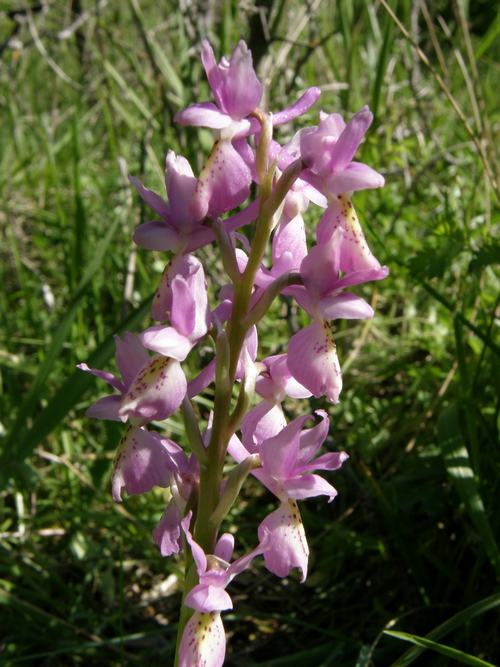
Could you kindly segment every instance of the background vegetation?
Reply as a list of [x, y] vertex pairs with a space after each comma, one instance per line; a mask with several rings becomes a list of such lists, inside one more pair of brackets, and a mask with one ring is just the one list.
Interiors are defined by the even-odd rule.
[[[383, 190], [356, 194], [355, 202], [374, 253], [392, 270], [389, 278], [364, 294], [378, 307], [375, 320], [359, 324], [343, 323], [337, 335], [345, 381], [341, 404], [330, 409], [333, 446], [349, 451], [350, 461], [334, 479], [340, 495], [333, 505], [314, 500], [301, 504], [313, 555], [307, 584], [273, 578], [259, 565], [232, 585], [236, 611], [224, 617], [230, 639], [227, 666], [331, 665], [347, 667], [472, 664], [500, 661], [499, 614], [499, 343], [494, 334], [498, 306], [498, 229], [495, 225], [495, 125], [498, 121], [498, 40], [500, 21], [493, 2], [409, 0], [210, 1], [96, 0], [0, 1], [0, 312], [0, 664], [75, 665], [169, 664], [178, 609], [180, 565], [175, 559], [161, 560], [150, 534], [165, 505], [163, 490], [113, 505], [109, 485], [112, 457], [122, 428], [114, 423], [95, 423], [82, 416], [88, 403], [105, 392], [102, 384], [74, 370], [77, 361], [112, 368], [112, 333], [125, 329], [139, 330], [148, 324], [148, 298], [157, 283], [166, 257], [133, 248], [131, 232], [147, 214], [128, 184], [127, 173], [138, 175], [151, 187], [161, 188], [163, 155], [170, 148], [184, 153], [198, 170], [211, 140], [208, 134], [173, 126], [172, 114], [193, 100], [208, 99], [208, 90], [198, 58], [199, 42], [208, 35], [219, 54], [231, 52], [239, 36], [249, 41], [262, 79], [269, 85], [268, 108], [279, 109], [310, 84], [324, 89], [318, 108], [350, 115], [369, 102], [376, 120], [362, 149], [362, 159], [384, 173], [388, 184]], [[243, 502], [233, 514], [239, 545], [254, 544], [256, 522], [272, 508], [272, 498], [249, 482]], [[261, 331], [262, 352], [279, 351], [300, 323], [291, 303], [276, 308], [279, 320]], [[423, 653], [383, 630], [406, 632], [441, 644]], [[165, 427], [172, 437], [182, 439], [182, 423], [172, 418]], [[220, 268], [209, 249], [203, 257], [216, 276]], [[205, 416], [210, 393], [197, 404]], [[286, 126], [278, 135], [285, 140], [293, 130]]]

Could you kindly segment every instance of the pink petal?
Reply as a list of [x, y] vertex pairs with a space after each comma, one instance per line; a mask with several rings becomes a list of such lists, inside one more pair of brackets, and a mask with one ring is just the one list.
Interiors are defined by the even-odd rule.
[[[209, 313], [207, 289], [205, 275], [201, 262], [194, 255], [186, 254], [172, 262], [172, 272], [178, 275], [172, 279], [172, 324], [177, 327], [181, 333], [185, 333], [193, 342], [198, 340], [206, 334]], [[178, 276], [185, 280], [185, 285], [175, 283]]]
[[168, 218], [170, 211], [168, 204], [157, 194], [147, 188], [136, 178], [132, 176], [129, 176], [129, 180], [145, 203], [159, 214], [163, 218]]
[[298, 100], [288, 107], [280, 111], [273, 114], [273, 125], [277, 126], [288, 122], [306, 113], [317, 100], [321, 94], [321, 90], [317, 87], [309, 87]]
[[248, 568], [255, 557], [263, 554], [270, 546], [271, 542], [271, 538], [270, 534], [267, 530], [263, 530], [259, 543], [252, 551], [234, 561], [229, 567], [226, 572], [228, 583], [234, 579], [239, 574]]
[[[277, 112], [273, 112], [272, 116], [273, 126], [284, 124], [304, 114], [317, 100], [321, 92], [319, 88], [313, 87], [306, 90], [304, 94], [295, 102], [291, 105], [283, 110]], [[259, 122], [256, 118], [249, 118], [249, 128], [234, 134], [234, 138], [241, 138], [253, 134], [257, 134], [261, 131], [261, 126]], [[280, 159], [279, 164], [280, 169], [282, 169], [283, 163]], [[277, 156], [271, 154], [271, 160]], [[300, 150], [298, 150], [296, 157], [300, 154]]]
[[277, 480], [285, 479], [291, 476], [295, 466], [299, 452], [299, 440], [300, 432], [306, 420], [311, 417], [308, 415], [297, 417], [276, 435], [263, 441], [260, 447], [260, 454], [263, 470]]
[[289, 271], [298, 271], [302, 261], [307, 256], [307, 246], [304, 221], [302, 215], [298, 214], [291, 220], [280, 226], [274, 236], [272, 247], [273, 267], [272, 271], [273, 275], [277, 277]]
[[245, 339], [243, 348], [239, 358], [236, 373], [236, 379], [242, 379], [245, 374], [245, 361], [247, 352], [252, 361], [255, 361], [257, 353], [258, 343], [257, 328], [253, 325], [247, 333]]
[[[230, 318], [232, 310], [232, 297], [233, 299], [232, 288], [228, 284], [220, 290], [219, 297], [220, 302], [213, 312], [214, 320], [220, 322], [225, 322]], [[230, 294], [226, 294], [227, 291], [226, 288], [230, 288], [231, 292]], [[238, 259], [238, 249], [236, 253]]]
[[229, 533], [224, 533], [218, 540], [214, 550], [214, 555], [228, 563], [231, 559], [234, 549], [234, 536]]
[[245, 416], [241, 425], [243, 444], [246, 449], [249, 453], [257, 453], [260, 445], [264, 441], [278, 434], [286, 425], [286, 420], [281, 406], [272, 402], [267, 401], [263, 401], [248, 412]]
[[297, 381], [290, 373], [290, 377], [286, 379], [284, 386], [284, 390], [287, 396], [291, 398], [300, 399], [308, 398], [311, 396], [311, 392]]
[[149, 361], [149, 355], [141, 343], [139, 336], [125, 331], [121, 337], [117, 335], [114, 336], [116, 361], [126, 387], [128, 387], [137, 374]]
[[188, 338], [193, 342], [204, 336], [207, 330], [208, 308], [208, 298], [204, 271], [201, 262], [194, 256], [190, 254], [176, 256], [164, 272], [158, 289], [153, 300], [152, 313], [155, 318], [163, 320], [170, 316], [171, 322], [177, 332]]
[[300, 267], [300, 272], [304, 285], [311, 296], [316, 298], [327, 293], [331, 290], [337, 287], [341, 262], [341, 257], [343, 237], [343, 231], [340, 229], [334, 231], [332, 235], [328, 240], [313, 247], [308, 254], [303, 260]]
[[234, 137], [232, 142], [235, 149], [239, 154], [251, 172], [252, 180], [256, 182], [258, 181], [258, 176], [256, 170], [256, 159], [254, 151], [248, 142], [246, 138], [236, 139], [236, 141]]
[[325, 395], [330, 402], [337, 403], [342, 386], [342, 378], [334, 341], [329, 325], [325, 322], [316, 322], [296, 333], [289, 342], [288, 349], [288, 366], [294, 377], [317, 397]]
[[198, 227], [194, 227], [187, 232], [187, 235], [183, 236], [183, 243], [185, 243], [185, 248], [182, 249], [186, 252], [192, 252], [197, 249], [214, 241], [215, 237], [212, 230], [200, 224]]
[[230, 440], [228, 446], [228, 452], [233, 459], [238, 463], [242, 462], [252, 454], [249, 452], [236, 435], [233, 435]]
[[121, 421], [121, 418], [119, 414], [119, 410], [121, 403], [121, 396], [117, 395], [110, 396], [105, 396], [94, 403], [86, 410], [85, 415], [92, 418], [117, 421]]
[[239, 272], [242, 273], [244, 272], [248, 263], [248, 256], [244, 250], [240, 248], [235, 248], [235, 255], [238, 268]]
[[338, 289], [354, 285], [362, 284], [368, 282], [385, 279], [389, 274], [388, 268], [384, 266], [384, 267], [351, 272], [345, 275], [338, 281], [337, 286]]
[[179, 648], [179, 667], [222, 667], [225, 657], [225, 635], [220, 613], [216, 612], [206, 613], [195, 612], [186, 625]]
[[298, 463], [301, 467], [312, 459], [319, 450], [321, 446], [327, 438], [329, 429], [329, 419], [327, 413], [323, 410], [318, 410], [314, 413], [320, 417], [320, 422], [311, 428], [302, 431], [300, 435], [300, 446], [298, 459]]
[[220, 140], [215, 144], [205, 165], [200, 175], [191, 205], [191, 215], [198, 220], [203, 219], [207, 214], [215, 217], [240, 205], [248, 197], [251, 180], [250, 170], [229, 140]]
[[223, 101], [222, 101], [224, 81], [224, 70], [222, 66], [218, 66], [215, 57], [213, 49], [207, 39], [202, 41], [201, 58], [211, 90], [220, 108], [223, 108]]
[[346, 273], [377, 269], [381, 268], [380, 264], [370, 251], [352, 203], [346, 195], [338, 195], [336, 199], [333, 199], [321, 219], [316, 230], [318, 244], [326, 243], [332, 238], [336, 230], [340, 228], [343, 233], [340, 256], [340, 269]]
[[300, 151], [303, 159], [315, 174], [326, 175], [330, 174], [331, 170], [330, 166], [332, 154], [338, 139], [345, 127], [345, 123], [339, 114], [334, 114], [326, 115], [322, 114], [319, 126], [302, 130], [300, 135]]
[[252, 56], [245, 42], [240, 40], [229, 61], [229, 68], [221, 75], [224, 79], [223, 93], [220, 98], [222, 108], [234, 119], [240, 120], [246, 117], [259, 105], [263, 91], [263, 87], [256, 75], [253, 67]]
[[157, 434], [135, 426], [129, 428], [119, 445], [114, 463], [112, 478], [112, 498], [117, 502], [121, 502], [121, 493], [124, 488], [129, 495], [141, 494], [150, 490], [155, 486], [167, 487], [169, 483], [169, 475], [172, 465], [168, 452], [163, 443], [163, 439]]
[[266, 529], [270, 535], [270, 546], [264, 553], [265, 566], [268, 570], [279, 577], [286, 577], [294, 567], [298, 567], [302, 573], [301, 582], [306, 581], [309, 551], [303, 526], [298, 507], [295, 501], [291, 499], [282, 503], [279, 508], [266, 517], [258, 529], [259, 539], [263, 540]]
[[198, 584], [189, 592], [184, 601], [185, 605], [195, 609], [199, 612], [210, 612], [227, 610], [233, 608], [233, 604], [229, 595], [223, 588], [218, 586]]
[[295, 186], [301, 189], [301, 191], [306, 198], [311, 202], [322, 208], [326, 209], [328, 203], [328, 199], [322, 192], [306, 181], [302, 179], [297, 179]]
[[178, 229], [191, 221], [188, 211], [190, 201], [196, 187], [197, 180], [187, 159], [182, 156], [178, 156], [171, 150], [169, 150], [166, 157], [165, 166], [165, 178], [170, 214], [172, 221]]
[[193, 557], [197, 570], [199, 576], [203, 575], [207, 570], [207, 558], [202, 548], [194, 539], [189, 528], [192, 516], [192, 511], [189, 511], [181, 522], [181, 526], [185, 534], [188, 543], [191, 549]]
[[134, 380], [122, 400], [122, 406], [120, 410], [120, 417], [133, 417], [147, 421], [167, 419], [179, 407], [186, 393], [187, 385], [184, 373], [178, 361], [173, 359], [159, 356], [153, 358], [151, 362], [144, 368], [140, 372]]
[[154, 222], [147, 222], [141, 225], [134, 231], [133, 238], [136, 244], [148, 250], [165, 251], [175, 251], [179, 244], [179, 234], [168, 224], [164, 222], [152, 221]]
[[[229, 441], [228, 452], [238, 464], [248, 458], [251, 454], [243, 445], [237, 436], [233, 435]], [[280, 485], [268, 474], [261, 468], [252, 471], [252, 475], [256, 477], [259, 481], [275, 495], [279, 498], [282, 494]]]
[[286, 354], [272, 356], [262, 360], [268, 370], [265, 373], [261, 374], [256, 384], [256, 392], [265, 399], [277, 402], [281, 402], [285, 395], [294, 398], [307, 398], [311, 396], [310, 392], [293, 378], [288, 367]]
[[124, 384], [113, 374], [109, 372], [97, 369], [91, 368], [85, 363], [81, 363], [77, 365], [78, 369], [91, 374], [99, 378], [104, 380], [114, 388], [118, 390], [120, 393], [124, 391]]
[[363, 319], [372, 318], [374, 314], [372, 307], [363, 299], [349, 292], [343, 293], [331, 296], [326, 296], [319, 301], [319, 310], [321, 314], [326, 320], [343, 319]]
[[333, 173], [326, 181], [329, 194], [336, 195], [356, 191], [383, 187], [385, 183], [384, 177], [369, 166], [362, 163], [352, 162], [345, 167], [342, 171]]
[[161, 325], [156, 325], [149, 328], [140, 334], [141, 341], [146, 348], [156, 352], [166, 357], [169, 357], [178, 361], [182, 361], [186, 358], [193, 346], [189, 338], [180, 333], [173, 327], [168, 327]]
[[328, 452], [313, 460], [309, 464], [301, 466], [300, 467], [301, 472], [317, 470], [327, 470], [331, 471], [339, 469], [350, 456], [345, 452]]
[[310, 474], [306, 474], [293, 479], [287, 480], [283, 485], [286, 492], [290, 498], [298, 500], [321, 495], [327, 495], [330, 503], [334, 499], [337, 494], [336, 489], [328, 482], [319, 475]]
[[174, 121], [181, 125], [188, 126], [206, 127], [213, 129], [222, 129], [231, 125], [233, 121], [230, 115], [221, 111], [215, 104], [208, 102], [196, 103], [190, 105], [186, 108], [178, 112], [174, 116]]
[[214, 381], [215, 377], [215, 372], [216, 360], [212, 359], [199, 374], [188, 383], [187, 390], [187, 394], [189, 398], [192, 398], [200, 393]]
[[189, 338], [194, 328], [196, 313], [196, 303], [188, 282], [180, 275], [176, 275], [171, 281], [172, 299], [171, 322], [178, 333]]
[[330, 169], [335, 172], [342, 170], [350, 163], [373, 119], [373, 115], [367, 106], [355, 114], [344, 129], [336, 142], [330, 163]]
[[252, 202], [241, 211], [222, 221], [224, 226], [229, 231], [233, 231], [245, 225], [252, 223], [257, 218], [259, 211], [259, 199]]
[[153, 532], [153, 538], [160, 550], [161, 555], [165, 557], [178, 553], [182, 549], [181, 530], [181, 519], [180, 512], [172, 499], [168, 504], [161, 518], [159, 523], [155, 528]]

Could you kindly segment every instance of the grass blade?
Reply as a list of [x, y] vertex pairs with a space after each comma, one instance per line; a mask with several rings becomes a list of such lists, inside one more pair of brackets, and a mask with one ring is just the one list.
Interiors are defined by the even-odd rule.
[[379, 105], [389, 53], [389, 48], [392, 43], [392, 24], [387, 16], [386, 16], [384, 35], [382, 44], [379, 55], [375, 80], [373, 87], [371, 107], [375, 121], [377, 121]]
[[463, 664], [469, 665], [472, 667], [496, 667], [491, 663], [487, 662], [464, 652], [419, 636], [403, 632], [389, 631], [384, 631], [384, 634], [397, 638], [423, 648], [432, 650], [455, 660]]
[[125, 95], [130, 100], [145, 119], [150, 123], [153, 128], [157, 130], [159, 129], [159, 125], [155, 118], [152, 115], [145, 105], [127, 83], [121, 75], [110, 62], [106, 60], [104, 64], [105, 69]]
[[[430, 640], [437, 640], [449, 633], [465, 624], [474, 618], [490, 610], [500, 606], [500, 594], [494, 594], [478, 602], [459, 612], [427, 634], [425, 639]], [[417, 647], [409, 650], [395, 662], [391, 667], [406, 667], [414, 662], [421, 654], [425, 649], [422, 647]]]

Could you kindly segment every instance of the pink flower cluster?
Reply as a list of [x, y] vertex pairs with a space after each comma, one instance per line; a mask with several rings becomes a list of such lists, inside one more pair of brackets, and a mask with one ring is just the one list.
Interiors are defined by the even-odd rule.
[[[353, 191], [383, 186], [384, 178], [369, 166], [352, 160], [373, 118], [367, 106], [345, 123], [341, 115], [320, 113], [319, 125], [300, 130], [285, 147], [272, 140], [272, 128], [304, 114], [320, 96], [318, 88], [310, 88], [292, 106], [269, 114], [259, 108], [263, 92], [245, 42], [240, 42], [230, 58], [217, 63], [208, 41], [202, 44], [202, 61], [215, 102], [192, 104], [174, 117], [177, 123], [212, 128], [215, 145], [198, 177], [185, 158], [168, 151], [165, 167], [166, 200], [131, 177], [139, 196], [155, 213], [155, 219], [138, 227], [134, 242], [147, 249], [172, 253], [151, 306], [155, 324], [138, 335], [128, 333], [116, 338], [116, 361], [121, 377], [80, 364], [78, 368], [104, 379], [115, 391], [92, 405], [86, 413], [92, 417], [128, 422], [112, 471], [112, 495], [119, 502], [124, 490], [129, 494], [143, 494], [156, 486], [168, 488], [170, 499], [153, 535], [163, 557], [186, 550], [198, 583], [185, 590], [184, 605], [193, 611], [183, 628], [177, 658], [178, 667], [219, 667], [225, 659], [225, 638], [220, 613], [233, 607], [225, 587], [260, 554], [267, 569], [281, 578], [297, 567], [306, 580], [309, 551], [297, 501], [324, 494], [332, 502], [337, 490], [316, 471], [336, 471], [348, 457], [344, 452], [319, 452], [329, 433], [329, 419], [323, 410], [288, 421], [282, 405], [288, 397], [301, 400], [315, 395], [337, 404], [343, 385], [331, 322], [339, 318], [362, 319], [374, 317], [371, 306], [349, 288], [386, 277], [388, 272], [371, 253], [351, 201]], [[228, 532], [218, 537], [218, 529], [249, 473], [262, 483], [277, 499], [277, 508], [257, 526], [258, 545], [249, 554], [231, 562], [235, 539]], [[258, 361], [257, 325], [280, 293], [292, 298], [310, 317], [310, 324], [290, 337], [288, 349]], [[229, 279], [215, 304], [210, 302], [204, 266], [193, 252], [216, 241]], [[180, 408], [196, 434], [182, 446], [161, 435], [156, 426]], [[199, 343], [216, 340], [214, 359], [196, 376], [188, 379], [181, 364]], [[198, 432], [191, 399], [215, 382], [215, 405], [204, 435]], [[211, 533], [201, 519], [207, 484], [215, 481], [218, 492], [210, 519]], [[324, 209], [312, 243], [303, 216], [311, 202]], [[266, 267], [264, 250], [256, 248], [262, 238], [271, 242], [271, 261]], [[256, 230], [252, 244], [237, 230], [254, 223]], [[222, 474], [226, 453], [235, 464], [229, 475]], [[255, 201], [247, 202], [254, 181], [258, 194]], [[238, 398], [232, 398], [232, 387], [240, 385]]]

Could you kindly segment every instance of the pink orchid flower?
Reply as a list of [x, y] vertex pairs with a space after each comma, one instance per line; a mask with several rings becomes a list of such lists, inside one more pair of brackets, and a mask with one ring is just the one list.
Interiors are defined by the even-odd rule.
[[[187, 160], [171, 151], [167, 153], [165, 169], [165, 180], [168, 202], [154, 192], [145, 187], [134, 177], [130, 177], [131, 182], [144, 202], [160, 216], [159, 220], [144, 223], [137, 228], [134, 234], [134, 240], [140, 246], [150, 250], [181, 252], [190, 252], [213, 241], [215, 237], [213, 231], [203, 223], [206, 216], [216, 217], [239, 206], [247, 197], [250, 178], [248, 167], [240, 164], [241, 160], [232, 146], [225, 146], [222, 153], [216, 149], [197, 180]], [[259, 209], [255, 204], [249, 206], [243, 211], [224, 221], [226, 228], [232, 230], [249, 223], [255, 219]], [[219, 169], [227, 161], [231, 166], [231, 171]]]
[[[200, 219], [213, 212], [214, 207], [226, 211], [239, 205], [247, 198], [252, 178], [245, 156], [250, 150], [245, 141], [239, 141], [236, 146], [233, 141], [260, 132], [261, 126], [257, 118], [249, 117], [257, 108], [261, 100], [263, 88], [257, 77], [253, 66], [251, 54], [244, 41], [240, 41], [230, 58], [224, 58], [217, 64], [211, 45], [205, 40], [202, 46], [202, 61], [216, 104], [210, 102], [196, 103], [177, 113], [173, 119], [183, 125], [191, 125], [210, 128], [217, 132], [217, 140], [198, 181], [190, 210]], [[272, 116], [273, 125], [285, 123], [302, 114], [315, 102], [320, 93], [319, 88], [309, 88], [296, 103]]]
[[374, 269], [380, 269], [380, 264], [371, 252], [351, 201], [351, 193], [361, 189], [382, 187], [385, 179], [369, 166], [352, 160], [353, 157], [374, 117], [367, 106], [354, 115], [347, 125], [339, 114], [320, 114], [320, 123], [318, 127], [301, 131], [300, 145], [304, 161], [310, 166], [304, 173], [304, 178], [324, 192], [328, 198], [328, 206], [319, 223], [316, 232], [318, 244], [328, 240], [338, 228], [343, 230], [345, 239], [341, 270], [347, 272]]
[[384, 186], [384, 178], [377, 172], [367, 165], [352, 160], [365, 134], [372, 123], [373, 115], [366, 105], [359, 112], [354, 115], [347, 125], [339, 114], [328, 115], [321, 112], [319, 126], [302, 131], [300, 142], [301, 155], [314, 176], [310, 177], [312, 184], [322, 191], [331, 196], [368, 188], [376, 188]]
[[[205, 40], [202, 45], [202, 61], [216, 104], [210, 102], [196, 103], [189, 106], [175, 115], [174, 120], [182, 125], [192, 125], [221, 131], [222, 137], [228, 139], [244, 137], [260, 131], [260, 125], [256, 118], [248, 118], [258, 106], [262, 98], [263, 88], [253, 68], [252, 55], [244, 41], [240, 41], [230, 58], [223, 57], [218, 65], [213, 50], [209, 42]], [[292, 106], [273, 114], [273, 126], [286, 123], [305, 113], [319, 97], [321, 91], [316, 87], [310, 87]]]
[[213, 556], [207, 556], [201, 547], [193, 538], [189, 530], [192, 512], [189, 512], [181, 523], [187, 541], [191, 549], [198, 574], [199, 582], [188, 594], [185, 599], [185, 604], [196, 610], [186, 625], [181, 642], [179, 656], [179, 667], [219, 667], [223, 664], [225, 655], [225, 635], [220, 612], [233, 608], [232, 600], [225, 589], [236, 576], [249, 567], [255, 557], [264, 553], [269, 545], [269, 536], [265, 531], [258, 546], [248, 554], [229, 564], [234, 548], [234, 537], [228, 533], [223, 534], [216, 544]]
[[259, 403], [246, 414], [241, 425], [242, 441], [249, 453], [258, 453], [259, 444], [264, 440], [274, 436], [286, 426], [286, 420], [281, 405], [286, 396], [298, 399], [311, 397], [311, 393], [293, 377], [288, 367], [286, 353], [269, 357], [263, 360], [264, 369], [260, 374], [256, 382], [256, 391], [264, 400]]
[[[328, 418], [325, 412], [320, 410], [316, 412], [321, 418], [320, 423], [310, 429], [303, 430], [304, 423], [312, 416], [298, 417], [271, 437], [262, 441], [258, 446], [262, 467], [254, 470], [252, 474], [268, 488], [280, 501], [280, 507], [269, 515], [259, 526], [259, 539], [268, 532], [270, 536], [269, 547], [264, 554], [265, 563], [268, 570], [281, 577], [287, 576], [293, 567], [298, 567], [302, 573], [302, 582], [306, 577], [309, 551], [302, 522], [297, 504], [298, 500], [320, 495], [327, 495], [331, 503], [338, 492], [321, 476], [313, 474], [314, 470], [337, 470], [349, 456], [345, 453], [330, 452], [314, 458], [327, 436], [329, 427]], [[228, 452], [239, 463], [255, 452], [246, 446], [234, 435], [229, 444]]]
[[108, 382], [118, 393], [100, 399], [86, 410], [86, 415], [91, 417], [125, 422], [129, 417], [136, 423], [144, 424], [152, 420], [163, 420], [169, 417], [180, 405], [186, 393], [187, 383], [183, 370], [177, 360], [160, 356], [150, 357], [137, 336], [126, 331], [122, 338], [115, 336], [116, 354], [117, 365], [122, 375], [121, 380], [112, 373], [91, 368], [84, 363], [78, 364], [78, 369], [92, 374]]
[[361, 298], [349, 292], [344, 292], [345, 287], [385, 278], [388, 274], [387, 268], [383, 267], [351, 272], [341, 277], [341, 267], [345, 265], [343, 258], [345, 252], [349, 252], [350, 245], [345, 239], [345, 233], [338, 228], [329, 240], [312, 248], [301, 264], [300, 271], [303, 285], [290, 287], [288, 291], [313, 319], [313, 323], [292, 336], [288, 348], [288, 367], [295, 379], [317, 396], [325, 395], [329, 401], [337, 403], [342, 386], [341, 372], [331, 329], [327, 321], [341, 318], [346, 319], [363, 319], [373, 317], [373, 308]]
[[177, 444], [155, 432], [139, 426], [130, 426], [121, 440], [115, 458], [112, 476], [112, 497], [117, 502], [121, 502], [121, 492], [125, 489], [130, 496], [148, 492], [155, 486], [165, 487], [169, 486], [171, 477], [178, 466], [177, 459], [184, 454], [181, 448]]

